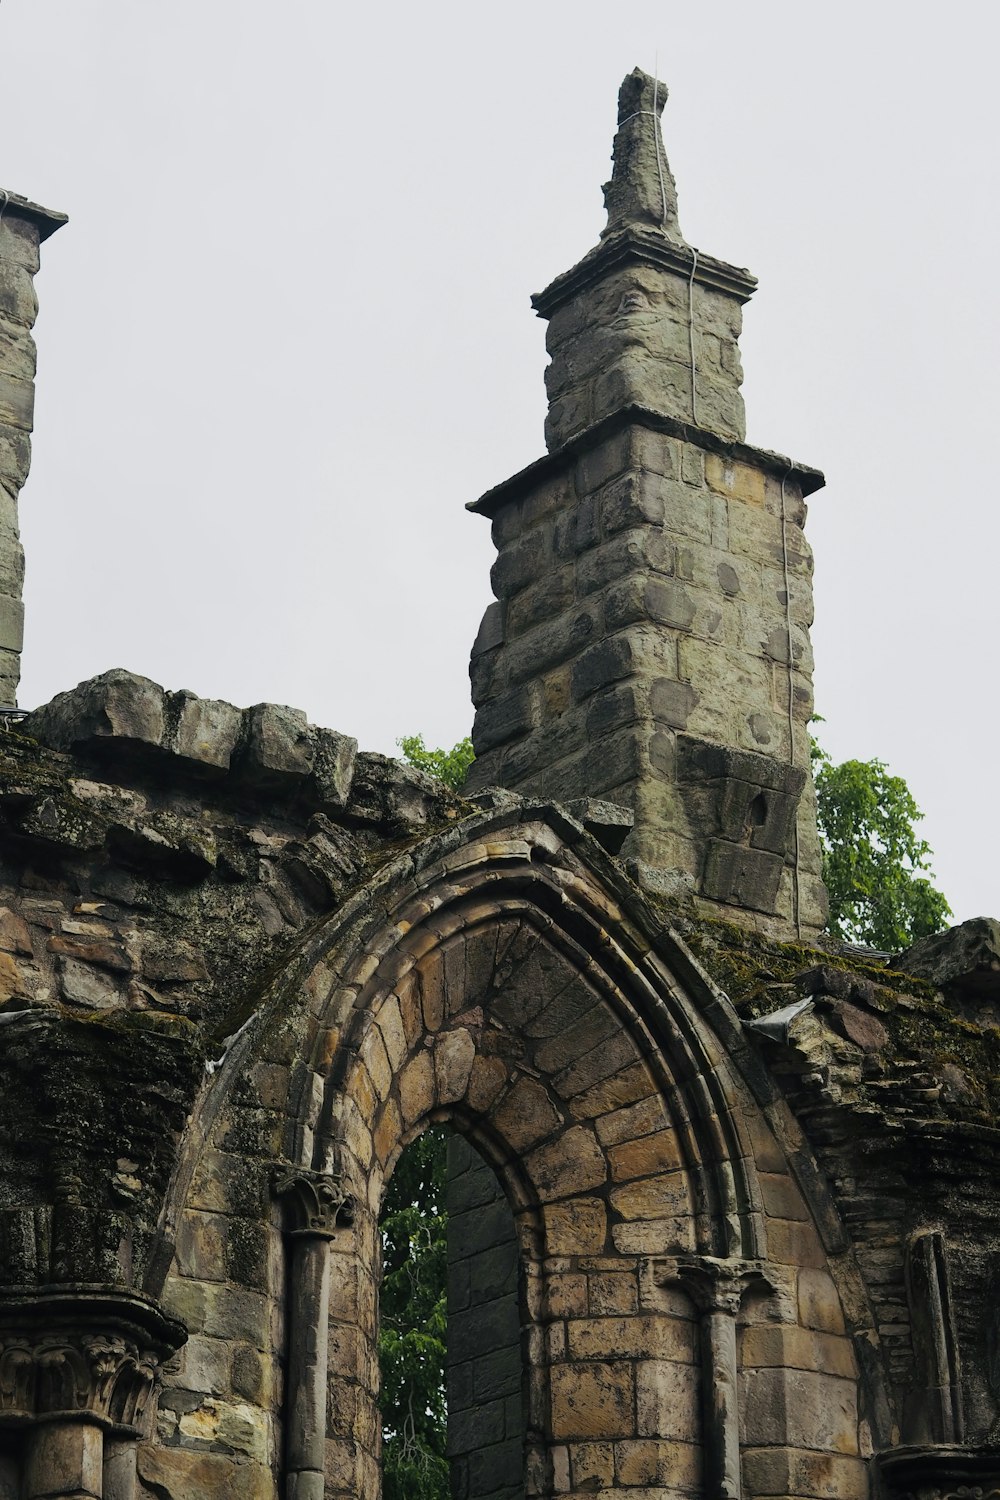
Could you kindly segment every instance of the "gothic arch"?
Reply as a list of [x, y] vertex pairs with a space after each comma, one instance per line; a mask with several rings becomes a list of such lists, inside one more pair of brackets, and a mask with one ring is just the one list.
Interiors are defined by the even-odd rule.
[[[314, 1299], [300, 1316], [330, 1331], [329, 1355], [298, 1364], [286, 1410], [312, 1403], [312, 1431], [286, 1459], [290, 1473], [321, 1474], [345, 1497], [377, 1493], [376, 1375], [377, 1221], [383, 1188], [402, 1149], [432, 1120], [450, 1120], [496, 1169], [515, 1214], [527, 1290], [529, 1473], [547, 1492], [569, 1492], [570, 1455], [590, 1441], [669, 1446], [692, 1488], [703, 1481], [697, 1390], [723, 1390], [722, 1437], [705, 1447], [719, 1479], [738, 1462], [736, 1325], [746, 1301], [770, 1291], [767, 1222], [789, 1231], [774, 1200], [798, 1195], [760, 1109], [768, 1088], [733, 1012], [687, 951], [579, 824], [554, 809], [517, 805], [468, 818], [382, 868], [337, 916], [314, 929], [260, 1011], [244, 1023], [202, 1097], [163, 1230], [171, 1236], [210, 1157], [238, 1132], [247, 1081], [266, 1080], [273, 1102], [258, 1150], [310, 1193], [337, 1184], [328, 1236], [312, 1259], [303, 1239], [288, 1243], [296, 1266], [276, 1274]], [[629, 1317], [580, 1317], [564, 1325], [564, 1347], [553, 1347], [549, 1331], [562, 1317], [571, 1260], [581, 1258], [629, 1281]], [[814, 1265], [826, 1256], [800, 1195], [790, 1230], [809, 1241]], [[353, 1200], [353, 1227], [336, 1232], [341, 1194]], [[314, 1226], [325, 1210], [310, 1198], [298, 1227]]]

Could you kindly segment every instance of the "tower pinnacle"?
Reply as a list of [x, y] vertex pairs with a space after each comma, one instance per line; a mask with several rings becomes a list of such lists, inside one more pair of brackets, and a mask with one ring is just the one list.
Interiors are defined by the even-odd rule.
[[614, 142], [612, 179], [603, 188], [609, 221], [602, 237], [628, 225], [654, 225], [672, 239], [683, 242], [679, 224], [676, 187], [662, 143], [660, 117], [669, 92], [662, 82], [637, 68], [623, 80], [618, 99], [618, 127]]

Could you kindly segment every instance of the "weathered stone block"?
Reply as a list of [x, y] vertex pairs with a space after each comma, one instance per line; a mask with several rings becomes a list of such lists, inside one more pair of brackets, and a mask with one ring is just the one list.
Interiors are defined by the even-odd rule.
[[491, 581], [494, 593], [498, 601], [509, 598], [545, 574], [550, 566], [548, 539], [543, 529], [537, 529], [519, 538], [501, 552], [491, 570]]
[[102, 746], [113, 739], [125, 746], [160, 747], [163, 741], [165, 718], [164, 690], [150, 680], [121, 669], [112, 669], [55, 698], [26, 717], [23, 731], [51, 748], [69, 750], [78, 746], [87, 747]]
[[629, 1437], [634, 1433], [634, 1383], [633, 1368], [630, 1362], [597, 1362], [574, 1364], [555, 1364], [550, 1371], [552, 1394], [552, 1432], [556, 1440]]
[[176, 722], [168, 745], [174, 754], [207, 770], [228, 771], [240, 741], [243, 725], [243, 716], [239, 709], [221, 700], [204, 700], [190, 693], [183, 692], [172, 696], [169, 717]]
[[780, 856], [730, 843], [719, 839], [713, 839], [708, 846], [702, 887], [703, 893], [711, 899], [765, 913], [774, 913], [784, 862]]
[[0, 313], [28, 329], [33, 326], [38, 313], [38, 301], [31, 272], [24, 266], [10, 260], [0, 259]]
[[25, 432], [31, 432], [33, 425], [34, 395], [34, 383], [30, 380], [0, 372], [0, 422]]
[[692, 1363], [653, 1358], [641, 1361], [636, 1366], [636, 1436], [689, 1441], [692, 1434], [698, 1432], [698, 1368]]
[[480, 706], [477, 711], [473, 736], [477, 754], [505, 744], [509, 741], [525, 734], [530, 730], [534, 721], [531, 696], [527, 686], [512, 689]]
[[35, 1428], [28, 1438], [23, 1493], [39, 1500], [55, 1497], [73, 1496], [75, 1500], [103, 1496], [103, 1437], [99, 1428], [89, 1423], [54, 1423]]
[[812, 1449], [850, 1455], [858, 1455], [858, 1417], [856, 1385], [854, 1381], [812, 1371], [777, 1369], [750, 1369], [741, 1376], [746, 1443], [751, 1446], [770, 1444]]
[[572, 677], [574, 698], [579, 701], [627, 675], [633, 670], [636, 660], [636, 650], [631, 638], [625, 634], [607, 639], [586, 650], [573, 665]]

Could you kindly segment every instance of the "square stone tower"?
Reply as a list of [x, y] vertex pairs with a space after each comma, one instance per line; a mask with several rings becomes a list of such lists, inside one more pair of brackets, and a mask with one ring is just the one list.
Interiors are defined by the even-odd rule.
[[743, 306], [757, 285], [752, 274], [697, 251], [680, 234], [676, 192], [659, 133], [664, 85], [636, 69], [621, 85], [612, 181], [603, 189], [609, 220], [597, 246], [532, 301], [548, 325], [546, 455], [469, 507], [491, 518], [498, 557], [491, 573], [495, 596], [473, 647], [471, 671], [475, 716], [472, 787], [498, 784], [526, 794], [562, 799], [603, 798], [632, 808], [635, 825], [622, 851], [650, 887], [691, 894], [699, 904], [782, 937], [820, 930], [826, 913], [810, 768], [812, 557], [803, 533], [805, 497], [824, 483], [820, 472], [746, 444], [739, 347]]

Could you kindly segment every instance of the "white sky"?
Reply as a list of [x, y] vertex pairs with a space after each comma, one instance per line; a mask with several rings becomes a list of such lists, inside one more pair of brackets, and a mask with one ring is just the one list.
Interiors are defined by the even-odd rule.
[[824, 468], [829, 487], [812, 498], [808, 532], [817, 555], [816, 687], [824, 741], [836, 758], [880, 756], [911, 783], [956, 919], [1000, 909], [989, 819], [1000, 718], [996, 662], [1000, 553], [993, 434], [997, 407], [998, 9], [985, 4], [630, 3], [571, 0], [355, 5], [288, 0], [1, 0], [0, 185], [70, 214], [71, 223], [43, 248], [34, 466], [21, 501], [29, 573], [22, 704], [29, 707], [113, 664], [240, 704], [277, 699], [382, 751], [408, 731], [448, 745], [470, 729], [467, 653], [489, 594], [490, 527], [462, 506], [542, 453], [544, 332], [527, 299], [597, 241], [620, 79], [635, 65], [658, 70], [671, 89], [663, 126], [688, 240], [759, 275], [743, 341], [749, 440]]

